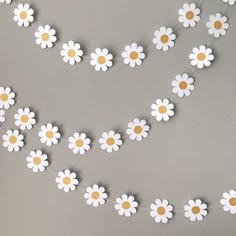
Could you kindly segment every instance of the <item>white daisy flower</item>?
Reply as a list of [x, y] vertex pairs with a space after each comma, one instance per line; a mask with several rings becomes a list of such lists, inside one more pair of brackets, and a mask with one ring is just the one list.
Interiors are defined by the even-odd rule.
[[130, 135], [130, 139], [133, 140], [141, 141], [142, 139], [147, 137], [148, 136], [148, 132], [150, 128], [145, 120], [140, 120], [136, 118], [136, 119], [133, 120], [133, 122], [128, 123], [128, 129], [126, 131], [127, 134]]
[[40, 26], [38, 27], [38, 31], [35, 32], [36, 42], [36, 44], [40, 45], [42, 49], [43, 48], [44, 49], [48, 47], [49, 48], [53, 47], [53, 43], [55, 43], [57, 39], [55, 35], [56, 35], [56, 31], [49, 26], [50, 25], [46, 25], [44, 26]]
[[8, 130], [6, 134], [4, 135], [3, 136], [3, 146], [7, 148], [9, 152], [15, 151], [16, 152], [20, 151], [20, 147], [21, 149], [24, 145], [24, 136], [21, 134], [20, 134], [18, 130]]
[[76, 178], [76, 173], [72, 172], [68, 169], [64, 171], [65, 172], [61, 171], [59, 172], [57, 177], [56, 180], [57, 185], [58, 183], [58, 187], [60, 190], [64, 190], [65, 192], [74, 191], [79, 183], [79, 182]]
[[89, 187], [85, 190], [88, 191], [84, 194], [84, 198], [88, 201], [86, 201], [88, 205], [93, 205], [95, 207], [99, 207], [97, 206], [101, 205], [105, 204], [105, 200], [106, 200], [108, 196], [106, 192], [105, 194], [105, 189], [104, 187], [100, 187], [96, 184], [95, 184], [91, 187]]
[[201, 221], [207, 214], [207, 205], [204, 203], [199, 199], [195, 200], [197, 201], [191, 200], [187, 203], [189, 204], [184, 206], [185, 213], [185, 217], [190, 218], [190, 221], [197, 221], [195, 220]]
[[31, 8], [30, 7], [28, 3], [24, 4], [20, 3], [17, 8], [14, 9], [14, 14], [15, 14], [14, 18], [13, 18], [16, 23], [17, 21], [18, 26], [22, 26], [27, 27], [34, 21], [34, 16], [33, 18], [34, 10]]
[[69, 43], [64, 43], [62, 46], [63, 50], [61, 50], [61, 56], [63, 56], [63, 60], [65, 63], [69, 63], [70, 65], [74, 65], [75, 63], [79, 63], [83, 54], [83, 52], [80, 48], [80, 44], [79, 43], [75, 43], [72, 41], [67, 42]]
[[87, 137], [85, 133], [74, 133], [74, 135], [70, 137], [69, 136], [69, 141], [68, 148], [72, 150], [74, 154], [78, 154], [84, 155], [86, 151], [90, 150], [90, 146], [91, 140], [88, 138]]
[[176, 36], [173, 32], [172, 28], [161, 27], [160, 30], [154, 32], [154, 36], [153, 43], [156, 44], [156, 48], [159, 50], [163, 50], [166, 51], [170, 48], [174, 46], [174, 42], [176, 38]]
[[28, 129], [32, 129], [33, 125], [37, 124], [36, 123], [35, 117], [35, 113], [33, 112], [28, 108], [23, 108], [25, 109], [20, 108], [14, 116], [15, 120], [15, 125], [21, 127], [19, 128], [23, 130]]
[[31, 151], [29, 155], [29, 156], [26, 157], [26, 161], [28, 162], [27, 167], [33, 170], [33, 172], [44, 172], [49, 163], [48, 163], [47, 159], [47, 155], [42, 153], [41, 149], [36, 151]]
[[223, 0], [223, 2], [227, 3], [232, 6], [236, 3], [236, 0]]
[[168, 99], [162, 99], [164, 100], [158, 99], [157, 98], [156, 103], [152, 104], [151, 108], [154, 110], [151, 112], [152, 116], [155, 116], [157, 121], [162, 121], [160, 120], [168, 121], [174, 114], [174, 110], [173, 112], [174, 106]]
[[209, 67], [211, 65], [211, 61], [215, 60], [214, 59], [214, 55], [212, 53], [212, 49], [208, 48], [207, 48], [203, 45], [202, 44], [199, 48], [195, 47], [196, 48], [193, 48], [192, 52], [189, 56], [190, 60], [191, 58], [191, 63], [193, 66], [197, 66], [200, 70], [201, 69], [204, 67]]
[[118, 151], [120, 146], [122, 145], [121, 135], [112, 131], [107, 132], [109, 133], [104, 132], [102, 135], [102, 138], [99, 139], [99, 143], [101, 144], [101, 148], [102, 150], [106, 150], [108, 152]]
[[10, 0], [0, 0], [1, 3], [11, 4], [12, 1]]
[[59, 130], [58, 127], [54, 126], [50, 123], [49, 123], [46, 125], [41, 126], [41, 130], [38, 134], [41, 139], [40, 138], [41, 143], [46, 143], [47, 146], [50, 146], [54, 144], [57, 144], [61, 136], [59, 132], [57, 131]]
[[15, 92], [14, 94], [9, 87], [3, 88], [5, 87], [0, 87], [0, 109], [9, 109], [13, 104], [14, 106], [15, 100], [14, 101], [15, 96]]
[[180, 9], [179, 10], [178, 12], [180, 16], [179, 15], [178, 21], [183, 24], [184, 27], [195, 27], [197, 22], [201, 21], [200, 20], [200, 15], [199, 17], [200, 11], [200, 9], [196, 7], [196, 5], [195, 3], [191, 3], [191, 4], [186, 3], [182, 6], [184, 7]]
[[113, 57], [112, 54], [110, 54], [106, 48], [104, 49], [97, 48], [94, 53], [91, 54], [91, 60], [90, 62], [92, 66], [94, 66], [96, 71], [98, 71], [102, 70], [103, 71], [107, 71], [108, 68], [112, 66], [113, 63], [112, 62]]
[[3, 122], [4, 124], [5, 120], [5, 111], [4, 110], [0, 110], [0, 128]]
[[137, 211], [138, 204], [133, 196], [128, 196], [125, 194], [122, 195], [122, 196], [116, 199], [116, 203], [114, 207], [118, 212], [119, 215], [125, 215], [126, 217], [130, 217], [131, 215], [136, 213]]
[[124, 64], [129, 64], [131, 68], [132, 67], [135, 67], [137, 65], [141, 65], [142, 63], [142, 61], [145, 57], [145, 55], [143, 51], [143, 47], [139, 46], [135, 43], [133, 43], [133, 44], [125, 46], [125, 51], [121, 54], [124, 59]]
[[224, 211], [228, 211], [232, 214], [236, 214], [236, 192], [235, 190], [231, 190], [228, 192], [223, 193], [223, 199], [221, 199], [220, 203], [224, 206], [224, 208], [223, 206]]
[[207, 26], [209, 30], [208, 29], [209, 34], [214, 36], [215, 38], [219, 38], [220, 36], [224, 36], [226, 34], [226, 30], [229, 28], [229, 24], [227, 22], [227, 17], [225, 16], [223, 16], [219, 13], [215, 14], [217, 15], [212, 15], [209, 17], [209, 21], [208, 21], [206, 26]]
[[176, 76], [176, 79], [172, 81], [172, 85], [173, 87], [172, 91], [173, 93], [177, 93], [179, 97], [188, 96], [190, 95], [191, 91], [195, 90], [194, 89], [194, 84], [193, 86], [194, 81], [193, 78], [189, 77], [188, 74], [184, 73], [186, 74], [180, 75], [180, 74]]
[[150, 216], [153, 217], [156, 223], [166, 223], [170, 220], [169, 219], [173, 218], [173, 212], [172, 214], [173, 208], [173, 206], [169, 204], [170, 203], [166, 200], [162, 200], [158, 199], [154, 202], [156, 203], [151, 204], [150, 207], [151, 209]]

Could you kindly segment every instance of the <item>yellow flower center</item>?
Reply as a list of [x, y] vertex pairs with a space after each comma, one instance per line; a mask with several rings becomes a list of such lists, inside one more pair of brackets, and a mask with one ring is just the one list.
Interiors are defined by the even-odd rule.
[[160, 106], [158, 109], [158, 111], [160, 114], [164, 114], [168, 111], [167, 110], [166, 106], [162, 106], [164, 105]]
[[140, 126], [135, 126], [134, 131], [136, 134], [140, 134], [142, 131], [142, 127]]
[[41, 39], [44, 41], [48, 41], [49, 39], [49, 34], [45, 32], [45, 34], [44, 32], [41, 36]]
[[236, 206], [236, 198], [234, 197], [233, 197], [229, 199], [229, 204], [232, 206]]
[[78, 148], [81, 148], [84, 144], [83, 140], [79, 139], [75, 141], [77, 142], [75, 143]]
[[94, 192], [91, 194], [91, 198], [94, 200], [97, 200], [100, 196], [99, 192]]
[[41, 163], [41, 158], [39, 157], [34, 157], [33, 162], [35, 165], [40, 165]]
[[67, 55], [71, 58], [75, 57], [76, 53], [74, 49], [69, 49], [67, 54], [69, 54]]
[[97, 59], [98, 63], [101, 64], [105, 64], [106, 60], [107, 59], [103, 56], [99, 56]]
[[46, 132], [46, 136], [48, 139], [52, 139], [54, 136], [54, 135], [53, 131], [50, 130]]
[[67, 176], [68, 177], [64, 177], [63, 179], [63, 183], [66, 185], [69, 185], [71, 182], [71, 178]]
[[183, 81], [182, 80], [179, 84], [179, 88], [183, 90], [185, 90], [188, 86], [187, 82]]
[[158, 207], [157, 209], [157, 213], [162, 216], [163, 215], [164, 215], [166, 211], [164, 207]]
[[4, 102], [6, 102], [9, 98], [8, 94], [4, 93], [0, 95], [0, 100]]
[[206, 57], [205, 53], [201, 52], [199, 54], [198, 52], [197, 59], [200, 61], [202, 61], [206, 59]]
[[194, 16], [194, 13], [192, 11], [188, 11], [186, 14], [186, 18], [189, 20], [192, 20]]
[[26, 11], [21, 11], [20, 13], [20, 17], [23, 21], [24, 20], [26, 19], [28, 15]]
[[113, 145], [115, 142], [114, 138], [108, 138], [106, 142], [109, 146]]
[[29, 121], [29, 117], [26, 115], [22, 115], [21, 118], [21, 122], [23, 123], [27, 123]]
[[192, 213], [195, 214], [199, 214], [200, 212], [200, 208], [198, 206], [194, 206], [192, 209]]
[[122, 208], [126, 210], [130, 208], [131, 205], [130, 204], [128, 201], [126, 201], [122, 203]]
[[165, 34], [161, 36], [160, 41], [164, 44], [166, 44], [169, 40], [169, 36]]
[[138, 53], [136, 51], [132, 51], [130, 54], [130, 58], [133, 60], [136, 60], [138, 57]]
[[10, 144], [14, 145], [17, 141], [17, 140], [16, 136], [12, 135], [11, 137], [10, 135], [9, 142]]
[[221, 21], [215, 21], [214, 25], [215, 29], [220, 30], [222, 28], [222, 24]]

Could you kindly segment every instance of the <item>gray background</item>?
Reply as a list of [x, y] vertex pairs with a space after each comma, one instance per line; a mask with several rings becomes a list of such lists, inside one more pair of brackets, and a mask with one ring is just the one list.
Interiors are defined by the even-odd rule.
[[[153, 32], [163, 25], [174, 27], [177, 22], [177, 11], [185, 1], [181, 0], [170, 1], [156, 0], [140, 1], [134, 0], [66, 1], [29, 1], [37, 12], [35, 26], [48, 23], [57, 29], [60, 44], [72, 40], [79, 41], [84, 49], [87, 56], [97, 47], [106, 47], [118, 58], [125, 45], [136, 42], [150, 49], [146, 50], [147, 58], [139, 68], [132, 69], [119, 60], [115, 60], [114, 65], [107, 73], [97, 72], [90, 66], [88, 59], [73, 67], [63, 63], [59, 47], [43, 50], [35, 44], [34, 28], [25, 29], [17, 26], [13, 19], [13, 5], [0, 4], [0, 25], [1, 33], [0, 56], [1, 73], [0, 78], [1, 86], [11, 86], [17, 94], [17, 102], [16, 107], [29, 106], [38, 114], [39, 125], [52, 122], [59, 126], [66, 139], [76, 131], [86, 131], [95, 142], [103, 132], [112, 129], [124, 133], [128, 122], [136, 117], [149, 119], [150, 115], [150, 105], [158, 98], [172, 97], [171, 82], [177, 73], [190, 72], [192, 68], [189, 61], [188, 56], [192, 48], [206, 43], [210, 39], [205, 26], [209, 16], [222, 10], [225, 4], [220, 0], [206, 0], [201, 3], [202, 19], [195, 29], [176, 28], [177, 39], [175, 47], [166, 53], [157, 51], [152, 45]], [[176, 115], [170, 122], [166, 123], [152, 121], [150, 136], [141, 143], [131, 141], [126, 137], [120, 151], [110, 154], [103, 152], [98, 145], [94, 144], [92, 150], [82, 157], [73, 155], [65, 143], [49, 148], [39, 142], [36, 129], [24, 132], [27, 144], [25, 148], [30, 151], [41, 147], [50, 156], [51, 168], [58, 171], [69, 167], [79, 173], [79, 178], [83, 187], [96, 183], [106, 186], [112, 200], [124, 193], [131, 193], [135, 195], [142, 207], [147, 207], [157, 198], [166, 198], [177, 208], [182, 208], [190, 198], [201, 198], [211, 206], [218, 206], [223, 192], [235, 188], [235, 120], [236, 116], [235, 107], [235, 65], [236, 7], [232, 6], [226, 11], [231, 27], [225, 37], [215, 40], [211, 43], [216, 59], [212, 67], [194, 73], [196, 88], [190, 97], [176, 100]], [[180, 212], [166, 225], [156, 224], [147, 211], [141, 210], [135, 215], [129, 218], [119, 216], [110, 202], [97, 209], [86, 205], [80, 190], [67, 194], [57, 189], [54, 175], [49, 171], [36, 174], [26, 167], [25, 152], [9, 153], [1, 145], [0, 150], [0, 227], [0, 234], [6, 236], [63, 235], [183, 235], [222, 235], [233, 236], [235, 231], [235, 216], [223, 211], [221, 207], [211, 209], [208, 216], [200, 223], [192, 223]], [[4, 129], [15, 129], [12, 109], [7, 112], [7, 122], [3, 125]]]

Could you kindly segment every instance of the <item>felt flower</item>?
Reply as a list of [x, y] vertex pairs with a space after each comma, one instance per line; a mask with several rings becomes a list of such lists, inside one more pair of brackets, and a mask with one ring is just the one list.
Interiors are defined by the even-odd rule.
[[63, 61], [66, 63], [69, 63], [71, 65], [75, 65], [75, 64], [80, 62], [83, 54], [83, 52], [80, 48], [80, 44], [79, 43], [75, 43], [72, 41], [67, 42], [69, 43], [65, 43], [62, 45], [61, 56], [63, 57]]
[[96, 71], [101, 71], [99, 70], [105, 71], [112, 66], [112, 61], [113, 57], [106, 48], [104, 49], [97, 48], [94, 53], [91, 54], [91, 60], [90, 62], [92, 66], [94, 66]]
[[178, 17], [179, 22], [183, 24], [184, 27], [195, 27], [198, 21], [199, 22], [200, 20], [200, 15], [199, 17], [200, 11], [200, 9], [196, 7], [196, 5], [195, 3], [191, 3], [191, 4], [186, 3], [182, 6], [184, 7], [180, 9], [178, 13], [179, 13], [179, 19]]
[[214, 36], [216, 38], [220, 38], [218, 37], [223, 36], [225, 35], [228, 28], [229, 28], [229, 24], [227, 22], [227, 17], [225, 16], [223, 16], [219, 13], [215, 14], [217, 15], [212, 15], [209, 17], [209, 21], [207, 23], [208, 30], [209, 34]]
[[0, 127], [3, 125], [1, 124], [5, 122], [5, 111], [4, 110], [0, 110]]
[[152, 116], [156, 117], [156, 120], [159, 121], [163, 121], [161, 120], [168, 121], [174, 114], [174, 110], [173, 112], [174, 106], [168, 99], [158, 99], [157, 98], [156, 103], [152, 104], [151, 108], [152, 108], [153, 111], [151, 112]]
[[142, 61], [145, 57], [145, 55], [143, 51], [143, 47], [139, 46], [135, 43], [133, 43], [133, 44], [125, 46], [125, 50], [126, 51], [122, 52], [122, 56], [124, 59], [124, 64], [127, 64], [131, 66], [129, 67], [135, 67], [137, 65], [141, 65], [142, 63]]
[[129, 196], [125, 194], [122, 195], [122, 196], [116, 199], [115, 209], [117, 210], [119, 215], [125, 215], [126, 217], [130, 217], [131, 215], [136, 213], [137, 211], [138, 204], [134, 197], [133, 196]]
[[15, 96], [15, 93], [11, 91], [12, 90], [8, 87], [4, 88], [5, 87], [0, 87], [0, 109], [9, 109], [13, 104], [14, 106], [15, 100], [14, 101]]
[[235, 190], [231, 190], [228, 192], [223, 193], [223, 198], [220, 202], [223, 206], [224, 211], [230, 212], [232, 214], [236, 214], [236, 192]]
[[3, 146], [7, 148], [9, 152], [16, 152], [20, 151], [20, 150], [24, 145], [24, 136], [21, 134], [20, 134], [18, 130], [8, 130], [4, 136], [3, 134]]
[[36, 150], [38, 151], [31, 151], [29, 155], [29, 156], [26, 157], [26, 161], [28, 162], [27, 167], [33, 170], [33, 172], [44, 172], [49, 163], [48, 163], [47, 159], [47, 155], [45, 154], [43, 154], [41, 150]]
[[28, 108], [23, 108], [25, 109], [20, 108], [14, 116], [15, 120], [15, 125], [19, 127], [20, 127], [21, 130], [30, 129], [32, 129], [33, 125], [37, 124], [36, 123], [35, 117], [35, 113], [33, 112]]
[[170, 48], [174, 46], [174, 42], [176, 38], [176, 36], [173, 32], [172, 28], [161, 27], [160, 30], [158, 30], [154, 32], [154, 36], [153, 43], [156, 44], [156, 49], [166, 51]]
[[185, 214], [186, 217], [190, 219], [190, 221], [201, 221], [207, 214], [207, 205], [204, 203], [199, 199], [195, 200], [197, 201], [191, 200], [189, 201], [187, 205], [184, 206]]
[[0, 0], [1, 3], [11, 4], [12, 1], [10, 0]]
[[223, 2], [227, 3], [232, 6], [236, 3], [236, 0], [223, 0]]
[[101, 205], [105, 204], [105, 200], [106, 200], [108, 196], [106, 192], [105, 194], [105, 189], [104, 187], [100, 187], [96, 184], [92, 185], [94, 186], [89, 187], [86, 189], [86, 193], [84, 194], [84, 198], [85, 198], [88, 205], [93, 205], [91, 206], [98, 207], [100, 205]]
[[189, 56], [190, 60], [191, 60], [191, 64], [194, 66], [196, 66], [200, 69], [202, 69], [204, 67], [209, 67], [211, 65], [211, 61], [215, 60], [214, 59], [214, 55], [212, 53], [212, 49], [208, 48], [207, 48], [203, 45], [202, 44], [199, 48], [195, 47], [196, 48], [193, 48], [192, 52]]
[[47, 25], [43, 26], [39, 26], [37, 31], [35, 33], [36, 40], [36, 44], [40, 45], [42, 49], [49, 48], [53, 47], [53, 43], [55, 43], [57, 39], [55, 35], [56, 35], [56, 31], [49, 26], [50, 25]]
[[28, 27], [34, 20], [34, 16], [33, 18], [34, 10], [31, 8], [30, 7], [28, 3], [24, 4], [20, 3], [16, 9], [15, 7], [14, 14], [14, 21], [17, 22], [18, 26], [23, 27], [21, 26]]

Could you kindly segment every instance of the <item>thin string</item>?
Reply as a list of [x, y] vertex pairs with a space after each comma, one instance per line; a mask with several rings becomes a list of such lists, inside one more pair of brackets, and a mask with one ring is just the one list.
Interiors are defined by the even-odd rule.
[[[48, 168], [47, 166], [47, 170], [56, 176], [58, 172], [54, 170], [49, 166]], [[150, 211], [151, 209], [146, 207], [140, 206], [137, 208], [144, 211]], [[213, 209], [222, 208], [222, 206], [220, 205], [214, 205], [216, 206], [211, 206], [206, 209]], [[86, 188], [85, 188], [80, 185], [76, 187], [82, 192], [86, 192]], [[111, 204], [116, 204], [116, 201], [108, 197], [107, 202], [113, 203]], [[177, 208], [173, 211], [176, 212], [186, 212], [181, 208]], [[25, 154], [29, 155], [30, 153], [25, 148], [21, 148], [21, 149]], [[222, 15], [226, 10], [228, 5], [226, 3], [222, 12]], [[177, 96], [176, 93], [170, 100], [170, 101], [174, 101]], [[209, 46], [213, 39], [213, 37], [211, 37], [207, 44]], [[0, 126], [0, 128], [4, 133], [8, 132]], [[195, 67], [190, 74], [191, 75], [195, 72], [196, 68], [197, 67]], [[64, 139], [59, 139], [66, 142], [68, 142], [68, 140]], [[18, 112], [16, 111], [18, 110], [14, 107], [12, 107], [14, 111]], [[35, 126], [36, 128], [40, 130], [40, 127], [36, 125]], [[149, 122], [155, 118], [151, 117], [153, 118], [149, 119]], [[200, 0], [198, 4], [199, 4], [204, 0]], [[17, 5], [14, 1], [13, 3], [17, 6]]]

